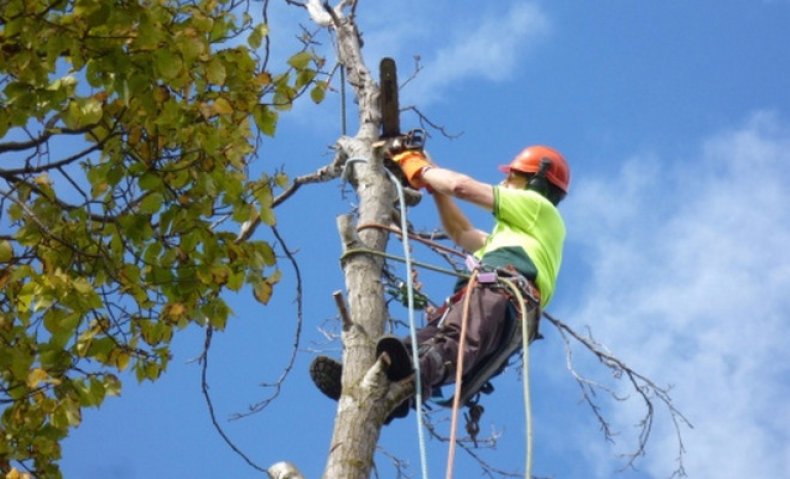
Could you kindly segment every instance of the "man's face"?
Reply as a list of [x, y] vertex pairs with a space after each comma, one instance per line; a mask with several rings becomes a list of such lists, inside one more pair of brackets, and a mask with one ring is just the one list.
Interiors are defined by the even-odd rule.
[[507, 188], [522, 189], [526, 187], [528, 179], [523, 175], [516, 174], [512, 171], [507, 174], [505, 179], [501, 183], [501, 185]]

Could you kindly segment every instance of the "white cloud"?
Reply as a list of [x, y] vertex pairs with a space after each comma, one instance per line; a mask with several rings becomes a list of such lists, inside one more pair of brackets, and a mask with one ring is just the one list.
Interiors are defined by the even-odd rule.
[[[578, 312], [566, 315], [576, 323], [592, 325], [593, 331], [623, 359], [661, 384], [676, 384], [671, 397], [696, 427], [683, 433], [687, 452], [685, 463], [690, 477], [780, 477], [790, 469], [790, 347], [786, 326], [790, 308], [790, 192], [790, 127], [776, 116], [763, 112], [754, 114], [741, 128], [720, 134], [704, 142], [696, 159], [682, 162], [660, 161], [656, 158], [635, 158], [627, 162], [618, 177], [579, 179], [577, 191], [566, 207], [572, 243], [584, 245], [594, 274]], [[667, 417], [661, 417], [647, 458], [640, 464], [654, 477], [668, 477], [677, 455], [677, 443]], [[639, 405], [615, 405], [612, 413], [619, 429], [632, 429]]]
[[499, 81], [510, 78], [527, 49], [551, 30], [548, 18], [536, 4], [515, 2], [506, 11], [476, 15], [464, 15], [461, 20], [448, 19], [447, 23], [433, 26], [432, 33], [445, 38], [449, 36], [451, 43], [441, 46], [434, 52], [425, 52], [422, 56], [422, 70], [419, 77], [403, 93], [411, 101], [424, 105], [442, 96], [443, 90], [461, 81], [478, 78], [490, 81]]

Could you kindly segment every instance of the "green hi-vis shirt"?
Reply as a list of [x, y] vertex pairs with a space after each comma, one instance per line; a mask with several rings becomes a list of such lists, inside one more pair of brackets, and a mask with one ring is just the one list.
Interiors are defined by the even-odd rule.
[[534, 280], [541, 294], [541, 307], [547, 306], [553, 294], [562, 259], [563, 246], [566, 232], [564, 223], [556, 207], [539, 193], [529, 190], [521, 190], [495, 186], [494, 192], [495, 201], [493, 211], [496, 222], [483, 247], [473, 254], [484, 264], [496, 267], [511, 265], [528, 278]]

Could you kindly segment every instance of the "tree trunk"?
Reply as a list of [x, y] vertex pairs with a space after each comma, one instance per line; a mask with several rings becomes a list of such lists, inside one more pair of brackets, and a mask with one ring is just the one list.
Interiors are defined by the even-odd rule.
[[[343, 386], [324, 477], [329, 478], [360, 479], [368, 477], [373, 464], [373, 456], [383, 422], [396, 399], [389, 395], [389, 385], [380, 362], [376, 362], [375, 343], [382, 334], [388, 313], [384, 299], [384, 289], [381, 279], [383, 259], [369, 254], [346, 254], [342, 262], [345, 278], [350, 315], [349, 321], [343, 326]], [[383, 170], [381, 159], [374, 156], [372, 144], [378, 139], [381, 115], [378, 103], [379, 90], [361, 56], [358, 32], [350, 18], [336, 19], [339, 56], [347, 71], [348, 82], [355, 89], [359, 108], [359, 130], [354, 138], [343, 137], [338, 142], [340, 153], [348, 158], [346, 164], [359, 198], [358, 224], [389, 223], [395, 198], [394, 189]], [[357, 233], [355, 220], [349, 215], [338, 217], [338, 228], [343, 244], [344, 253], [357, 247], [383, 251], [387, 243], [387, 232], [371, 229]]]

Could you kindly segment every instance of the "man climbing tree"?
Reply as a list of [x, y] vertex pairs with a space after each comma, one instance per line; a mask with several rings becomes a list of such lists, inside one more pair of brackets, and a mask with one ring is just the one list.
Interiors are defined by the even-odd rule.
[[[412, 187], [426, 189], [432, 193], [443, 227], [455, 243], [467, 251], [474, 252], [473, 269], [505, 276], [515, 280], [525, 301], [516, 301], [516, 295], [494, 276], [478, 277], [475, 282], [462, 282], [443, 308], [431, 315], [426, 326], [417, 332], [421, 394], [423, 399], [430, 397], [432, 388], [452, 382], [460, 368], [464, 381], [461, 393], [462, 403], [478, 391], [481, 385], [499, 370], [514, 350], [508, 347], [520, 329], [513, 325], [518, 310], [527, 318], [529, 340], [536, 338], [540, 310], [551, 300], [561, 261], [565, 229], [563, 221], [556, 207], [568, 192], [570, 172], [567, 162], [557, 150], [544, 146], [531, 146], [520, 152], [509, 165], [499, 167], [507, 176], [500, 185], [489, 185], [457, 172], [434, 166], [421, 150], [409, 150], [395, 154], [392, 159], [400, 168]], [[413, 375], [410, 341], [387, 336], [377, 342], [377, 354], [387, 353], [387, 376], [392, 381], [401, 381]], [[342, 365], [321, 355], [313, 361], [311, 372], [316, 385], [330, 398], [339, 399]], [[452, 199], [455, 197], [492, 211], [497, 222], [490, 234], [475, 228]], [[388, 418], [405, 416], [408, 412], [409, 401], [403, 401]], [[469, 307], [461, 307], [467, 294]]]

